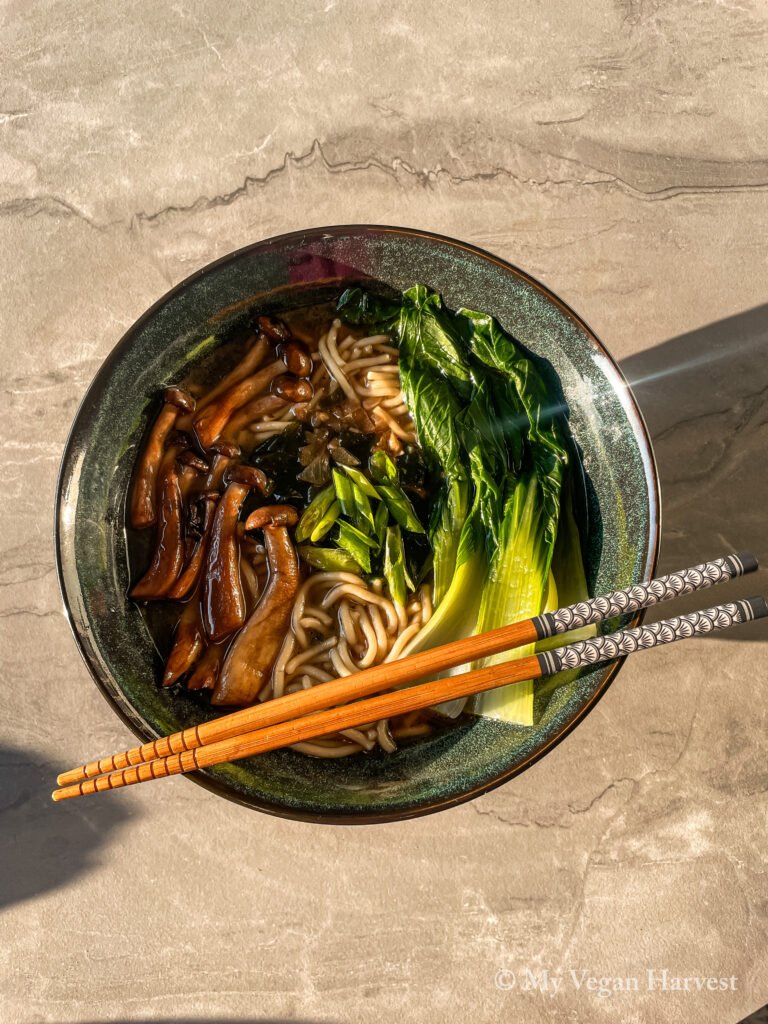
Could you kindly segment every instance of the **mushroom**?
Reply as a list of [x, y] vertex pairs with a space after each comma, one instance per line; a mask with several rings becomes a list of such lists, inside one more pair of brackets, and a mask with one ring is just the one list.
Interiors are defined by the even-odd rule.
[[229, 469], [225, 475], [227, 488], [217, 507], [208, 544], [203, 587], [203, 621], [207, 635], [213, 642], [220, 642], [245, 622], [247, 610], [245, 596], [243, 592], [239, 567], [238, 518], [244, 501], [250, 489], [256, 487], [264, 494], [268, 493], [269, 483], [263, 471], [247, 466], [237, 465]]
[[180, 409], [192, 413], [195, 408], [195, 401], [188, 393], [178, 388], [170, 387], [164, 391], [164, 404], [152, 427], [148, 438], [137, 465], [137, 469], [131, 497], [130, 516], [131, 525], [138, 530], [153, 526], [157, 520], [157, 478], [167, 439], [176, 424]]
[[212, 493], [208, 492], [202, 495], [203, 509], [201, 533], [193, 547], [183, 571], [165, 596], [171, 600], [182, 600], [186, 598], [197, 584], [204, 561], [214, 517], [214, 512], [219, 496], [216, 492]]
[[205, 651], [187, 682], [187, 688], [191, 690], [210, 689], [214, 688], [219, 675], [225, 647], [223, 644], [211, 644]]
[[253, 703], [266, 681], [288, 630], [292, 609], [300, 584], [300, 574], [298, 557], [287, 528], [296, 524], [299, 516], [293, 506], [275, 505], [260, 508], [253, 512], [246, 522], [246, 530], [263, 529], [269, 572], [268, 584], [248, 621], [231, 646], [212, 697], [212, 703], [216, 705], [247, 705]]
[[156, 600], [165, 596], [174, 585], [183, 567], [185, 552], [184, 532], [183, 527], [185, 494], [198, 469], [194, 463], [180, 463], [177, 457], [179, 453], [175, 446], [167, 450], [160, 470], [158, 485], [159, 499], [157, 519], [155, 551], [150, 565], [146, 572], [130, 591], [130, 596], [137, 600]]
[[220, 439], [209, 449], [214, 454], [209, 474], [205, 482], [205, 491], [219, 491], [223, 485], [223, 477], [225, 472], [241, 454], [241, 449], [236, 445]]
[[208, 449], [218, 438], [234, 413], [263, 392], [271, 384], [272, 379], [285, 371], [284, 363], [280, 360], [275, 360], [256, 373], [246, 377], [226, 390], [216, 399], [204, 407], [200, 413], [195, 415], [193, 424], [197, 438], [203, 449]]
[[267, 393], [251, 401], [230, 418], [223, 433], [223, 438], [236, 439], [244, 428], [264, 416], [271, 417], [283, 411], [286, 405], [286, 400]]
[[270, 394], [285, 401], [296, 403], [301, 402], [307, 402], [312, 398], [313, 392], [312, 384], [308, 380], [289, 374], [284, 373], [272, 379], [270, 386]]
[[[208, 472], [210, 468], [209, 464], [202, 458], [191, 450], [184, 450], [178, 457], [181, 470], [181, 477], [183, 489], [187, 491], [191, 482], [198, 473]], [[176, 444], [180, 446], [188, 443], [185, 435], [181, 435]]]
[[293, 339], [278, 346], [278, 354], [283, 360], [288, 371], [296, 376], [304, 378], [311, 375], [313, 367], [312, 358], [306, 346], [300, 342]]
[[[237, 365], [213, 388], [205, 393], [197, 402], [196, 412], [198, 413], [229, 389], [258, 370], [270, 352], [271, 346], [269, 339], [261, 333], [253, 342]], [[190, 416], [188, 425], [185, 418], [184, 425], [189, 427], [193, 424]]]
[[257, 321], [259, 329], [273, 340], [280, 342], [285, 342], [289, 340], [291, 336], [289, 331], [285, 324], [278, 320], [267, 316], [263, 315], [258, 317]]
[[200, 619], [200, 609], [198, 600], [193, 600], [186, 605], [179, 620], [174, 639], [174, 644], [165, 665], [162, 685], [166, 687], [173, 685], [180, 677], [189, 671], [200, 657], [205, 647], [205, 639]]

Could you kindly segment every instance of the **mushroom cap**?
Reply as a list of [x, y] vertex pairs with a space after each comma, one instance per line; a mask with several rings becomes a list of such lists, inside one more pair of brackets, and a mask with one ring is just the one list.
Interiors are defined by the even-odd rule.
[[283, 527], [294, 526], [298, 521], [299, 516], [295, 508], [289, 505], [273, 505], [261, 507], [252, 512], [246, 521], [245, 526], [246, 531], [274, 527]]
[[239, 446], [223, 439], [219, 439], [211, 445], [208, 450], [220, 455], [230, 458], [238, 458], [241, 454], [241, 450]]
[[290, 402], [307, 402], [312, 398], [314, 390], [309, 380], [287, 373], [274, 377], [270, 385], [270, 394]]
[[181, 409], [190, 413], [194, 412], [196, 405], [195, 399], [185, 390], [175, 387], [167, 387], [164, 392], [164, 401], [168, 404], [174, 405]]
[[264, 496], [271, 490], [271, 482], [261, 469], [247, 465], [237, 464], [228, 468], [224, 474], [223, 481], [225, 485], [234, 483], [251, 488], [258, 488]]
[[299, 377], [310, 377], [313, 367], [313, 362], [308, 349], [302, 342], [292, 339], [279, 345], [277, 351], [279, 356], [285, 364], [289, 372]]
[[195, 469], [199, 472], [208, 472], [210, 467], [203, 459], [191, 450], [186, 450], [179, 456], [178, 461], [184, 466]]
[[287, 341], [290, 337], [290, 333], [287, 327], [280, 321], [274, 318], [266, 316], [258, 316], [257, 321], [258, 327], [260, 331], [274, 341]]

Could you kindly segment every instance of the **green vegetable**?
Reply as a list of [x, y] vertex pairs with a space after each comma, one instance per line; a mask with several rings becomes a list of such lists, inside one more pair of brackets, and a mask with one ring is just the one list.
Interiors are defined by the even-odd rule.
[[392, 516], [400, 526], [411, 532], [424, 534], [424, 529], [418, 518], [410, 500], [399, 485], [399, 475], [394, 462], [383, 450], [377, 450], [371, 456], [369, 464], [370, 471], [377, 485], [377, 495], [384, 502]]
[[377, 550], [380, 550], [384, 543], [386, 530], [389, 517], [389, 508], [382, 500], [377, 507], [374, 517], [374, 533], [377, 543]]
[[338, 531], [336, 542], [340, 547], [348, 552], [365, 572], [371, 572], [370, 554], [376, 543], [359, 530], [344, 521], [340, 521], [338, 525]]
[[[341, 316], [353, 323], [378, 324], [381, 329], [391, 329], [399, 342], [401, 385], [422, 446], [429, 460], [443, 471], [446, 484], [429, 536], [434, 558], [434, 600], [438, 605], [447, 591], [456, 570], [460, 536], [472, 502], [469, 474], [463, 460], [456, 430], [456, 418], [472, 391], [467, 355], [468, 322], [454, 317], [443, 305], [439, 294], [418, 283], [403, 294], [399, 315], [395, 317], [393, 305], [375, 300], [360, 289], [351, 289], [344, 293], [337, 308]], [[380, 476], [372, 470], [376, 483], [381, 485], [389, 468], [385, 466]], [[388, 478], [389, 486], [396, 482]]]
[[379, 485], [378, 489], [382, 500], [397, 523], [410, 532], [423, 534], [425, 531], [417, 516], [409, 499], [399, 486], [393, 485]]
[[345, 471], [360, 490], [367, 496], [379, 501], [379, 496], [375, 488], [365, 475], [364, 473], [357, 469], [347, 466], [342, 466], [343, 470]]
[[333, 484], [344, 515], [361, 528], [371, 533], [374, 529], [374, 520], [373, 513], [368, 496], [361, 489], [353, 479], [334, 468], [333, 473]]
[[[548, 605], [544, 610], [550, 611], [586, 600], [590, 595], [585, 573], [580, 536], [573, 512], [575, 503], [573, 474], [570, 474], [564, 491], [558, 535], [552, 562], [552, 573], [556, 584], [557, 600], [551, 609]], [[597, 635], [597, 625], [589, 625], [564, 634], [556, 635], [536, 644], [535, 651], [547, 650]], [[567, 684], [581, 675], [583, 670], [576, 669], [560, 673], [535, 683], [535, 694], [537, 698], [549, 696], [556, 688]]]
[[[552, 555], [546, 544], [547, 523], [541, 500], [538, 478], [529, 471], [513, 488], [504, 510], [498, 555], [491, 567], [491, 574], [483, 595], [479, 626], [481, 631], [493, 628], [491, 622], [500, 624], [538, 614], [545, 596]], [[508, 607], [514, 610], [515, 620], [504, 614]]]
[[431, 369], [401, 358], [400, 369], [402, 390], [413, 419], [419, 440], [428, 458], [442, 470], [445, 483], [429, 533], [434, 559], [433, 598], [437, 606], [443, 600], [457, 568], [457, 555], [461, 533], [471, 504], [471, 490], [468, 470], [462, 458], [462, 450], [457, 431], [457, 419], [463, 405], [446, 380]]
[[463, 322], [448, 311], [443, 305], [440, 295], [420, 283], [403, 292], [403, 303], [397, 328], [400, 340], [400, 359], [410, 365], [420, 365], [435, 371], [450, 382], [461, 397], [468, 398], [472, 389], [471, 378], [467, 355], [467, 329]]
[[[500, 327], [492, 317], [463, 309], [459, 314], [472, 324], [469, 346], [473, 355], [492, 371], [506, 377], [508, 388], [500, 393], [507, 404], [507, 416], [500, 417], [512, 470], [517, 453], [513, 440], [522, 413], [525, 419], [525, 451], [520, 453], [529, 468], [507, 477], [502, 517], [490, 559], [489, 576], [483, 592], [476, 630], [482, 632], [541, 613], [555, 586], [551, 568], [560, 519], [564, 480], [569, 462], [567, 426], [560, 407], [554, 404], [544, 379], [536, 365]], [[533, 682], [489, 692], [474, 701], [475, 707], [482, 714], [526, 725], [533, 725]], [[495, 453], [483, 445], [479, 458], [492, 465]], [[506, 654], [485, 661], [489, 665], [509, 658]], [[531, 652], [533, 648], [515, 651], [515, 658]], [[492, 504], [492, 497], [486, 496], [486, 508]], [[482, 498], [483, 486], [478, 486], [478, 497]], [[473, 464], [473, 479], [479, 479]]]
[[295, 538], [298, 543], [308, 539], [330, 507], [335, 497], [335, 492], [333, 486], [329, 485], [319, 492], [305, 510], [296, 526]]
[[528, 446], [541, 490], [541, 500], [544, 506], [546, 543], [553, 550], [556, 537], [560, 506], [560, 497], [565, 469], [568, 463], [566, 432], [563, 420], [563, 409], [553, 403], [545, 381], [535, 364], [501, 328], [497, 321], [489, 315], [462, 309], [459, 314], [472, 324], [470, 343], [471, 352], [482, 362], [506, 376], [514, 385], [528, 422]]
[[383, 330], [389, 329], [400, 316], [401, 301], [392, 301], [378, 298], [358, 287], [346, 289], [338, 300], [336, 309], [341, 319], [348, 323], [356, 324], [377, 325]]
[[471, 401], [458, 417], [459, 431], [464, 448], [469, 458], [471, 474], [475, 490], [475, 504], [483, 524], [492, 540], [494, 548], [498, 545], [508, 467], [508, 455], [503, 430], [490, 391], [490, 383], [482, 376], [478, 383]]
[[343, 514], [351, 519], [355, 517], [355, 504], [353, 484], [351, 479], [337, 469], [332, 469], [332, 479], [336, 497], [340, 503]]
[[[474, 514], [468, 518], [462, 531], [456, 559], [457, 568], [446, 594], [425, 626], [403, 652], [405, 656], [445, 644], [450, 641], [470, 636], [475, 630], [479, 606], [487, 573], [487, 561], [478, 517]], [[460, 711], [465, 702], [461, 700], [455, 711]]]
[[[476, 630], [479, 633], [540, 614], [544, 607], [548, 590], [552, 553], [546, 541], [546, 516], [537, 475], [528, 471], [513, 488], [505, 507], [497, 553], [491, 565], [490, 575], [483, 590]], [[514, 684], [477, 696], [474, 706], [477, 712], [492, 717], [527, 725], [533, 725], [533, 684]], [[483, 660], [482, 665], [497, 664], [511, 659], [509, 651]], [[516, 649], [514, 658], [532, 653], [533, 647]]]
[[360, 567], [356, 560], [345, 550], [338, 548], [331, 548], [315, 547], [308, 545], [299, 545], [297, 549], [300, 557], [308, 564], [323, 571], [346, 571], [360, 575]]
[[322, 539], [330, 530], [341, 514], [341, 506], [338, 500], [333, 500], [326, 512], [312, 531], [309, 539], [313, 544]]
[[355, 507], [354, 521], [359, 527], [369, 533], [373, 533], [375, 526], [374, 517], [370, 501], [366, 493], [361, 490], [353, 480], [352, 482]]
[[383, 571], [393, 600], [402, 606], [405, 605], [408, 590], [414, 590], [414, 585], [408, 574], [405, 562], [405, 556], [402, 539], [399, 527], [395, 526], [387, 528], [384, 551], [384, 562]]
[[378, 449], [371, 454], [369, 462], [369, 470], [373, 479], [376, 484], [399, 484], [399, 474], [394, 462], [384, 450]]

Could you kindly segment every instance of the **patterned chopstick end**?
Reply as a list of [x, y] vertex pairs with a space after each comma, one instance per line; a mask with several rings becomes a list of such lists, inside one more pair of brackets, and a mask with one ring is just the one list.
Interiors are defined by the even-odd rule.
[[621, 630], [613, 634], [592, 638], [537, 655], [544, 675], [551, 675], [562, 670], [580, 668], [615, 660], [626, 655], [679, 640], [702, 636], [742, 623], [768, 616], [768, 604], [762, 595], [718, 606], [635, 628]]

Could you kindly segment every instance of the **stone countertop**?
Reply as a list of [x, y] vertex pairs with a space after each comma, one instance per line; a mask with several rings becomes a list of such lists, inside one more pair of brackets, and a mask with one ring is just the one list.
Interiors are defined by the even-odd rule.
[[[768, 371], [766, 9], [754, 1], [662, 5], [633, 0], [538, 4], [484, 0], [452, 16], [446, 4], [319, 2], [52, 3], [5, 5], [0, 161], [3, 394], [0, 431], [4, 492], [0, 538], [0, 643], [5, 656], [1, 734], [0, 1018], [9, 1024], [168, 1020], [350, 1022], [455, 1020], [735, 1022], [768, 1000], [766, 861], [766, 631], [758, 623], [731, 637], [698, 641], [631, 660], [593, 713], [569, 738], [522, 776], [475, 802], [418, 821], [375, 827], [313, 827], [249, 813], [181, 779], [111, 797], [52, 806], [47, 797], [56, 768], [125, 746], [129, 736], [88, 678], [62, 613], [50, 540], [58, 460], [77, 404], [103, 359], [130, 324], [167, 289], [209, 261], [258, 238], [309, 225], [373, 222], [418, 226], [466, 239], [513, 261], [553, 288], [593, 326], [634, 382], [657, 445], [665, 514], [661, 569], [673, 569], [740, 547], [768, 556], [765, 533]], [[647, 971], [727, 979], [725, 990], [678, 992], [648, 985]], [[638, 979], [638, 989], [602, 996], [587, 979]], [[527, 973], [547, 970], [548, 992], [524, 991]], [[763, 574], [737, 592], [767, 590]]]

